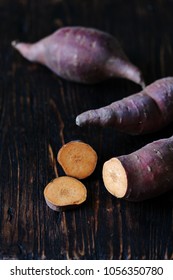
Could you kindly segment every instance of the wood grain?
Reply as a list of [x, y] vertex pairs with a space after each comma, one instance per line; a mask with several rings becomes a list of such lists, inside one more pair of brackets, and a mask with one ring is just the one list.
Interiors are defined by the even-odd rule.
[[[0, 259], [173, 259], [173, 192], [152, 200], [139, 203], [131, 203], [119, 200], [111, 196], [104, 187], [101, 176], [103, 162], [113, 156], [128, 153], [155, 139], [171, 136], [173, 132], [172, 125], [157, 133], [150, 135], [134, 137], [125, 135], [111, 129], [80, 128], [75, 125], [75, 119], [76, 115], [90, 108], [100, 107], [120, 98], [141, 90], [138, 86], [129, 81], [117, 79], [108, 81], [98, 85], [88, 86], [67, 82], [56, 76], [43, 66], [30, 63], [20, 56], [10, 45], [12, 40], [17, 39], [33, 42], [49, 34], [61, 26], [73, 25], [92, 26], [108, 32], [116, 36], [120, 41], [125, 51], [130, 58], [143, 72], [147, 84], [161, 77], [172, 75], [173, 71], [173, 41], [172, 26], [173, 2], [168, 0], [144, 1], [96, 0], [92, 1], [48, 0], [43, 1], [25, 0], [6, 1], [0, 0], [0, 16], [1, 20], [0, 41], [0, 187]], [[77, 209], [65, 212], [55, 213], [48, 208], [44, 200], [43, 193], [44, 188], [51, 179], [63, 174], [62, 170], [56, 160], [58, 150], [65, 142], [81, 139], [93, 146], [99, 156], [99, 163], [93, 175], [84, 180], [88, 191], [88, 197], [86, 203]]]

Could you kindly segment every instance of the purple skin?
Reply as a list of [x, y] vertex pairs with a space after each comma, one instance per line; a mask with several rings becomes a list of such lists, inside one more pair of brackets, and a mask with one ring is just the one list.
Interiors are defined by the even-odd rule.
[[[53, 204], [50, 202], [49, 201], [49, 200], [45, 198], [46, 203], [50, 209], [52, 209], [54, 211], [60, 212], [76, 208], [80, 205], [79, 204], [75, 204], [62, 206], [57, 206]], [[84, 203], [83, 201], [81, 204]]]
[[77, 116], [76, 120], [76, 124], [80, 126], [91, 125], [95, 125], [103, 127], [110, 126], [114, 127], [118, 130], [126, 133], [133, 134], [143, 134], [152, 132], [157, 131], [167, 125], [173, 121], [173, 77], [168, 77], [156, 81], [148, 86], [140, 92], [123, 99], [119, 101], [114, 102], [111, 104], [102, 108], [87, 111]]
[[59, 76], [67, 80], [88, 84], [92, 84], [100, 82], [109, 78], [118, 77], [128, 79], [144, 87], [144, 81], [140, 70], [129, 61], [120, 46], [118, 41], [112, 36], [104, 32], [92, 28], [76, 27], [66, 27], [60, 29], [49, 36], [37, 42], [32, 44], [13, 41], [12, 46], [19, 51], [21, 55], [30, 61], [34, 62], [38, 62], [46, 66]]
[[173, 189], [173, 169], [172, 171], [173, 163], [173, 136], [167, 139], [162, 139], [149, 144], [140, 149], [139, 150], [128, 155], [118, 157], [122, 164], [125, 169], [127, 177], [128, 185], [127, 192], [123, 198], [132, 201], [140, 201], [152, 198]]

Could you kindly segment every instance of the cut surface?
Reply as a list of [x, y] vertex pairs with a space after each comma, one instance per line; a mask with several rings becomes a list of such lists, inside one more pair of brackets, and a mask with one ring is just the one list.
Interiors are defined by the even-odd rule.
[[87, 196], [87, 192], [86, 188], [83, 183], [82, 183], [78, 180], [74, 178], [66, 176], [62, 176], [57, 178], [52, 181], [45, 187], [44, 192], [44, 196], [47, 203], [50, 208], [58, 211], [58, 208], [63, 208], [63, 207], [79, 205], [85, 201]]
[[79, 141], [72, 141], [68, 143], [62, 146], [63, 147], [59, 150], [57, 158], [59, 163], [62, 167], [66, 175], [81, 179], [85, 178], [92, 174], [95, 169], [97, 162], [97, 155], [93, 148], [89, 145], [83, 142]]
[[123, 198], [125, 195], [127, 191], [127, 176], [124, 168], [119, 159], [115, 158], [112, 158], [104, 163], [102, 172], [103, 180], [104, 184], [106, 188], [110, 193], [118, 198]]

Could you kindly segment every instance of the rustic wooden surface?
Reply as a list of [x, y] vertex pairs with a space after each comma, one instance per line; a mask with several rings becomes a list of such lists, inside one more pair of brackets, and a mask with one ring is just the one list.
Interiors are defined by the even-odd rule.
[[[17, 39], [33, 42], [51, 33], [61, 26], [73, 25], [92, 26], [108, 32], [114, 35], [118, 38], [127, 54], [133, 62], [142, 69], [147, 85], [159, 78], [168, 76], [173, 74], [173, 0], [142, 1], [98, 0], [36, 0], [0, 0], [0, 162], [0, 259], [173, 259], [173, 192], [149, 201], [138, 203], [132, 203], [118, 200], [109, 194], [104, 187], [101, 176], [103, 162], [113, 156], [128, 153], [155, 139], [171, 136], [173, 132], [172, 125], [157, 133], [138, 137], [128, 136], [113, 129], [80, 128], [75, 125], [75, 119], [76, 115], [90, 108], [100, 107], [120, 98], [140, 90], [139, 86], [129, 81], [117, 79], [93, 86], [87, 86], [65, 81], [57, 77], [46, 68], [36, 64], [32, 64], [20, 56], [10, 45], [12, 40]], [[77, 209], [66, 212], [58, 213], [53, 212], [46, 206], [43, 196], [43, 189], [50, 180], [63, 173], [56, 160], [57, 153], [62, 144], [75, 139], [81, 139], [91, 144], [98, 151], [99, 159], [97, 168], [93, 175], [84, 181], [88, 190], [88, 197], [87, 202]]]

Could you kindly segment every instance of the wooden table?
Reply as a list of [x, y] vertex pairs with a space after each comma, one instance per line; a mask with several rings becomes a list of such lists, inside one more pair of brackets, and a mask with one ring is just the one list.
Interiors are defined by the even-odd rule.
[[[109, 128], [102, 129], [90, 127], [86, 128], [80, 128], [75, 125], [75, 117], [80, 113], [91, 108], [97, 108], [134, 93], [140, 91], [140, 87], [132, 82], [120, 79], [110, 80], [94, 86], [88, 86], [66, 81], [53, 74], [46, 67], [36, 64], [32, 64], [20, 56], [11, 46], [11, 41], [15, 39], [33, 42], [46, 36], [62, 26], [75, 25], [94, 27], [108, 32], [117, 37], [131, 61], [141, 69], [148, 84], [159, 78], [173, 75], [173, 1], [167, 0], [144, 1], [133, 0], [129, 1], [111, 0], [94, 1], [66, 0], [14, 0], [0, 0], [0, 17], [1, 21], [0, 32], [0, 259], [173, 259], [173, 191], [162, 196], [145, 202], [135, 203], [118, 200], [107, 192], [103, 184], [101, 173], [103, 162], [111, 157], [129, 153], [156, 139], [171, 136], [173, 132], [172, 125], [156, 133], [143, 136], [130, 136]], [[92, 145], [97, 151], [99, 158], [98, 164], [94, 174], [84, 181], [88, 191], [88, 199], [82, 206], [70, 211], [58, 213], [49, 209], [44, 201], [43, 192], [45, 185], [52, 179], [63, 173], [56, 159], [58, 151], [63, 144], [74, 139], [80, 139]]]

